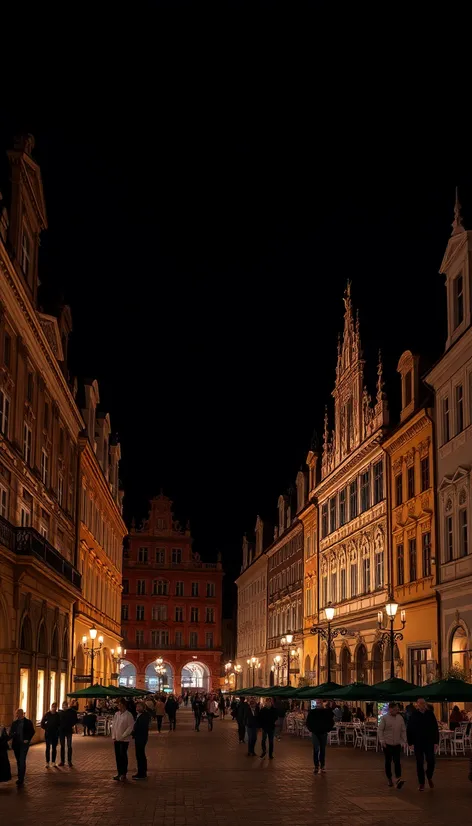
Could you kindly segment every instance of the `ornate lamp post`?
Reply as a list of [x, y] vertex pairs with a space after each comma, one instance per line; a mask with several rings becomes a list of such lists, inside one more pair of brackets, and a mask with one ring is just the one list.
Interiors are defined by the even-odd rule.
[[[281, 639], [281, 647], [284, 652], [286, 651], [287, 667], [287, 686], [290, 686], [290, 673], [291, 655], [290, 648], [292, 644], [294, 635], [289, 631]], [[293, 660], [296, 657], [292, 657]]]
[[402, 632], [406, 624], [406, 613], [403, 609], [400, 615], [401, 629], [397, 630], [394, 629], [395, 618], [399, 607], [391, 594], [385, 608], [390, 626], [389, 630], [384, 624], [384, 619], [382, 610], [378, 612], [378, 626], [381, 633], [379, 641], [383, 650], [384, 644], [390, 644], [390, 678], [394, 678], [395, 674], [394, 661], [394, 653], [395, 641], [404, 639]]
[[101, 649], [103, 645], [104, 639], [101, 634], [98, 638], [98, 646], [95, 648], [95, 641], [97, 637], [97, 629], [93, 626], [89, 631], [90, 639], [90, 645], [86, 634], [82, 638], [82, 644], [84, 653], [89, 655], [91, 659], [91, 687], [94, 683], [94, 658]]
[[115, 664], [115, 668], [117, 672], [118, 676], [118, 682], [119, 680], [119, 672], [123, 662], [125, 661], [127, 650], [118, 645], [116, 651], [114, 648], [110, 651], [112, 659]]
[[235, 675], [235, 683], [236, 683], [235, 687], [237, 687], [238, 679], [242, 671], [242, 667], [240, 664], [236, 664], [234, 667]]
[[158, 678], [158, 691], [161, 691], [164, 683], [164, 677], [166, 673], [166, 669], [163, 663], [163, 659], [160, 655], [156, 660], [154, 667]]
[[253, 656], [247, 660], [247, 663], [249, 667], [252, 671], [252, 687], [256, 686], [255, 685], [255, 673], [260, 667], [261, 669], [261, 664], [258, 659], [257, 657]]
[[345, 636], [350, 632], [345, 628], [339, 628], [333, 629], [331, 626], [332, 620], [334, 619], [335, 609], [329, 602], [325, 609], [325, 615], [327, 622], [327, 627], [314, 625], [310, 628], [310, 633], [319, 635], [327, 642], [327, 654], [328, 658], [327, 667], [327, 682], [331, 682], [331, 658], [332, 642], [338, 635]]
[[273, 665], [271, 668], [275, 675], [276, 672], [276, 685], [279, 685], [280, 673], [280, 668], [282, 661], [282, 656], [280, 655], [276, 655], [273, 660]]

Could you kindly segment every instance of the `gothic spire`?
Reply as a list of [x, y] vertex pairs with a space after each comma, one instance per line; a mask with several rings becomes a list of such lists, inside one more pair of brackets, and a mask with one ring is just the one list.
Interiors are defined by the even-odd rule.
[[461, 207], [458, 194], [458, 188], [456, 185], [455, 195], [454, 218], [452, 225], [452, 236], [459, 234], [465, 231], [465, 229], [462, 222]]
[[351, 283], [348, 279], [343, 299], [345, 308], [344, 319], [344, 327], [341, 346], [338, 345], [338, 357], [336, 374], [338, 379], [360, 358], [360, 341], [358, 316], [355, 322], [354, 321], [351, 297]]
[[379, 349], [378, 356], [377, 381], [377, 394], [376, 398], [378, 404], [382, 401], [384, 397], [383, 389], [384, 385], [383, 376], [383, 369], [381, 349]]
[[327, 405], [325, 406], [324, 427], [323, 439], [324, 449], [326, 450], [328, 442], [328, 414]]

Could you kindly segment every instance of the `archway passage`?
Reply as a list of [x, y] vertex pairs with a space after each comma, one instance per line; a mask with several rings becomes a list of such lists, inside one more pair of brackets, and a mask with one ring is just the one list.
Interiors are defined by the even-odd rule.
[[210, 672], [207, 666], [203, 663], [196, 661], [187, 663], [183, 668], [181, 675], [181, 686], [182, 690], [187, 689], [199, 689], [207, 692], [211, 689]]
[[136, 687], [136, 677], [137, 675], [136, 668], [133, 664], [128, 661], [122, 661], [120, 668], [119, 685], [127, 687]]
[[351, 654], [349, 649], [347, 646], [343, 646], [341, 654], [341, 681], [343, 685], [348, 685], [351, 681]]
[[156, 662], [152, 661], [146, 668], [145, 675], [145, 686], [147, 690], [155, 692], [162, 690], [168, 693], [173, 693], [174, 687], [173, 668], [167, 663], [163, 663], [164, 672], [160, 675], [156, 672]]
[[466, 632], [462, 626], [458, 626], [455, 630], [451, 638], [450, 662], [452, 667], [459, 669], [468, 676], [470, 668], [470, 656], [471, 652], [469, 649], [468, 637]]

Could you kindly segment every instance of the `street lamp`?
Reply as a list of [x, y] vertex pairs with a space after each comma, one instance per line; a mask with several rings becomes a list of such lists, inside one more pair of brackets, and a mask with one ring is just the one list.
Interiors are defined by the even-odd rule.
[[84, 654], [88, 654], [91, 659], [91, 684], [93, 687], [94, 681], [94, 658], [101, 649], [103, 645], [104, 639], [101, 634], [98, 638], [98, 647], [95, 647], [95, 642], [98, 632], [94, 625], [92, 627], [89, 631], [90, 639], [91, 643], [89, 645], [87, 635], [83, 635], [82, 639], [82, 643]]
[[287, 632], [281, 639], [280, 643], [283, 651], [286, 651], [287, 665], [287, 686], [290, 686], [290, 667], [291, 661], [297, 658], [297, 651], [291, 652], [290, 648], [292, 644], [294, 636], [291, 632]]
[[252, 671], [252, 687], [256, 686], [255, 685], [255, 673], [260, 667], [261, 669], [261, 664], [258, 659], [257, 657], [253, 656], [247, 660], [247, 663], [249, 667]]
[[378, 611], [378, 626], [381, 633], [379, 641], [382, 650], [386, 643], [390, 644], [390, 679], [394, 678], [395, 674], [394, 659], [394, 653], [395, 641], [404, 639], [402, 632], [406, 624], [406, 614], [405, 610], [401, 610], [400, 619], [402, 624], [400, 630], [395, 630], [394, 627], [395, 620], [399, 606], [395, 601], [391, 594], [385, 608], [390, 626], [388, 630], [384, 624], [383, 611]]
[[332, 642], [338, 635], [345, 636], [349, 633], [348, 629], [342, 628], [332, 629], [331, 624], [334, 618], [335, 612], [335, 608], [329, 603], [324, 609], [327, 623], [327, 627], [313, 625], [309, 633], [320, 635], [327, 643], [327, 654], [328, 658], [327, 667], [327, 683], [331, 682], [331, 658]]
[[235, 686], [237, 689], [238, 678], [242, 671], [242, 665], [238, 664], [237, 663], [234, 667], [235, 675]]
[[110, 652], [112, 659], [115, 664], [115, 668], [117, 669], [118, 677], [119, 681], [119, 671], [122, 666], [122, 664], [125, 660], [127, 651], [126, 649], [122, 649], [121, 645], [118, 645], [116, 651], [112, 648]]
[[282, 662], [282, 658], [280, 655], [276, 655], [273, 659], [274, 664], [271, 668], [272, 671], [277, 673], [276, 680], [276, 685], [279, 685], [280, 673], [280, 667]]
[[164, 678], [166, 673], [166, 668], [164, 664], [163, 658], [160, 656], [156, 658], [154, 667], [157, 675], [158, 681], [158, 691], [160, 691], [163, 686], [164, 682]]

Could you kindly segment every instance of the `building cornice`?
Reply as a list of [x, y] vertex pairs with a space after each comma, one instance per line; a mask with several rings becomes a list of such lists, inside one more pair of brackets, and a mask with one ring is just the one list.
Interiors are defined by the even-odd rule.
[[412, 439], [420, 433], [423, 429], [431, 427], [431, 420], [428, 416], [426, 407], [417, 412], [416, 418], [400, 424], [393, 434], [385, 440], [383, 446], [387, 452], [392, 453], [401, 448]]
[[294, 536], [299, 533], [303, 531], [303, 525], [298, 519], [285, 530], [283, 534], [279, 537], [267, 548], [266, 553], [268, 557], [272, 556], [277, 550], [288, 542]]
[[334, 470], [317, 485], [310, 495], [318, 501], [321, 499], [329, 496], [332, 489], [336, 489], [345, 484], [343, 480], [352, 474], [368, 460], [372, 460], [377, 452], [382, 450], [385, 433], [385, 429], [380, 429], [364, 442]]

